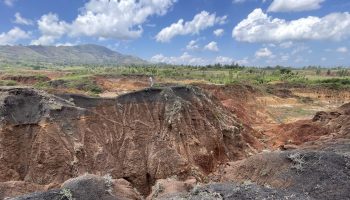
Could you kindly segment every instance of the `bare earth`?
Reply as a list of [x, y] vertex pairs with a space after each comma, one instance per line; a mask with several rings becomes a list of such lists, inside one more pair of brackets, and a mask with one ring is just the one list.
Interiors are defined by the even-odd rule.
[[105, 92], [94, 98], [78, 94], [65, 94], [61, 91], [51, 94], [28, 87], [0, 87], [1, 120], [0, 133], [0, 199], [70, 199], [69, 194], [76, 199], [244, 199], [350, 199], [350, 105], [350, 91], [314, 90], [310, 91], [306, 88], [288, 88], [276, 85], [265, 92], [248, 85], [219, 86], [193, 82], [191, 86], [172, 86], [166, 85], [155, 88], [148, 88], [147, 77], [96, 77], [96, 82], [103, 87]]

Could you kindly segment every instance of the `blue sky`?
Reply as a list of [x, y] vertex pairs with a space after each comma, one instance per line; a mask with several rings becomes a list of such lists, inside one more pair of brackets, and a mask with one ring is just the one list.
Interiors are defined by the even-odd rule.
[[214, 63], [229, 63], [236, 62], [247, 65], [265, 66], [270, 65], [300, 66], [315, 65], [327, 66], [350, 65], [350, 1], [346, 0], [73, 0], [58, 0], [54, 1], [40, 0], [0, 0], [0, 45], [73, 45], [91, 43], [103, 45], [121, 53], [135, 55], [154, 62], [164, 62], [176, 64], [187, 64], [200, 65]]

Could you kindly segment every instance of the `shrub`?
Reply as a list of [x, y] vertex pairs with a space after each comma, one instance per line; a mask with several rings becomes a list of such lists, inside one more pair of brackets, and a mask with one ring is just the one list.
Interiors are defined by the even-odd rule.
[[337, 75], [341, 77], [348, 76], [350, 76], [350, 74], [347, 69], [342, 69], [338, 71], [337, 70]]
[[288, 74], [292, 73], [291, 69], [285, 68], [281, 68], [280, 71], [281, 74]]
[[328, 87], [332, 89], [339, 89], [346, 88], [350, 87], [350, 79], [348, 78], [333, 78], [329, 79], [319, 80], [315, 81], [316, 84], [319, 84]]
[[297, 170], [298, 171], [303, 171], [303, 166], [305, 163], [304, 157], [301, 153], [297, 152], [298, 153], [293, 153], [288, 155], [288, 159], [293, 162], [292, 168]]
[[0, 80], [0, 86], [13, 86], [17, 85], [17, 82], [12, 80]]
[[64, 188], [64, 190], [63, 188], [60, 192], [60, 195], [62, 195], [61, 200], [74, 200], [71, 190], [69, 189]]

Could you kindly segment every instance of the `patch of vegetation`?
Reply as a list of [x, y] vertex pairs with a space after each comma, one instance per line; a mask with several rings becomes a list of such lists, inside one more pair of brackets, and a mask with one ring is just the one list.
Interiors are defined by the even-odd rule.
[[37, 65], [33, 65], [31, 66], [33, 70], [39, 70], [43, 67]]
[[73, 88], [84, 91], [94, 93], [92, 94], [97, 94], [102, 92], [102, 90], [95, 82], [90, 79], [79, 79], [75, 80], [71, 80], [65, 83], [65, 86], [68, 88]]
[[301, 153], [297, 152], [298, 153], [293, 153], [288, 155], [288, 159], [293, 163], [292, 168], [297, 170], [298, 171], [303, 171], [303, 165], [305, 164], [305, 160], [303, 155]]
[[54, 80], [55, 81], [45, 82], [40, 82], [36, 84], [36, 87], [44, 89], [57, 88], [61, 87], [62, 88], [75, 89], [87, 92], [93, 94], [98, 94], [102, 92], [102, 90], [93, 79], [93, 77], [89, 75], [71, 75], [73, 76], [69, 76]]
[[48, 77], [44, 75], [40, 74], [36, 74], [34, 77], [38, 80], [44, 80], [48, 79]]
[[106, 193], [107, 192], [110, 194], [112, 194], [113, 186], [113, 179], [111, 175], [109, 174], [105, 174], [107, 175], [103, 176], [104, 181], [106, 189]]
[[350, 88], [350, 78], [333, 78], [329, 79], [317, 80], [312, 84], [318, 84], [322, 86], [328, 87], [332, 89], [337, 89]]
[[71, 190], [69, 189], [63, 188], [65, 189], [63, 189], [60, 191], [60, 195], [62, 195], [61, 198], [61, 200], [74, 200]]
[[39, 89], [49, 89], [50, 87], [50, 86], [49, 82], [43, 82], [41, 81], [37, 83], [33, 86]]
[[[98, 76], [115, 77], [129, 75], [151, 76], [164, 82], [179, 82], [188, 80], [192, 80], [202, 82], [227, 85], [241, 83], [256, 86], [264, 86], [279, 83], [283, 83], [293, 85], [303, 85], [336, 89], [350, 88], [349, 79], [349, 70], [343, 67], [328, 69], [317, 66], [311, 66], [295, 69], [295, 68], [279, 66], [262, 68], [254, 67], [241, 66], [237, 64], [225, 65], [218, 64], [205, 66], [167, 65], [140, 65], [118, 66], [87, 65], [83, 66], [67, 65], [63, 66], [45, 65], [40, 64], [22, 64], [22, 68], [19, 67], [15, 68], [7, 64], [3, 66], [3, 72], [7, 74], [26, 74], [36, 66], [40, 66], [40, 68], [35, 68], [35, 74], [40, 74], [40, 70], [45, 69], [45, 74], [49, 71], [54, 72], [59, 72], [62, 74], [53, 81], [58, 81], [62, 80], [64, 84], [59, 86], [68, 89], [80, 90], [92, 95], [100, 94], [102, 90], [95, 81], [94, 77]], [[53, 89], [57, 86], [48, 84], [43, 81], [35, 86], [44, 89]]]
[[0, 80], [0, 86], [16, 86], [18, 83], [16, 81], [10, 80]]
[[163, 192], [165, 188], [164, 187], [160, 182], [156, 182], [156, 184], [152, 187], [153, 193], [153, 198], [155, 198], [159, 196], [159, 194]]
[[347, 70], [349, 69], [341, 69], [337, 71], [337, 75], [341, 77], [343, 77], [350, 76], [350, 71]]

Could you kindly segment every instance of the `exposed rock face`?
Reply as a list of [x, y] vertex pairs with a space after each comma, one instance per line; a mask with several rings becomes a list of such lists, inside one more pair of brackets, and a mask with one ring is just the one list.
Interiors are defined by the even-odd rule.
[[114, 178], [123, 178], [127, 180], [143, 194], [148, 194], [155, 180], [177, 175], [182, 179], [192, 175], [199, 180], [204, 182], [204, 175], [215, 170], [220, 163], [243, 158], [256, 147], [258, 143], [255, 138], [243, 132], [243, 128], [237, 120], [214, 100], [209, 97], [199, 89], [194, 87], [171, 87], [167, 88], [150, 89], [121, 96], [116, 99], [97, 99], [80, 96], [66, 96], [67, 100], [32, 89], [26, 88], [0, 88], [1, 119], [0, 134], [0, 181], [24, 181], [41, 185], [54, 184], [59, 184], [70, 178], [87, 173], [103, 175], [109, 173]]
[[67, 132], [72, 125], [74, 126], [74, 120], [79, 120], [85, 111], [64, 100], [39, 91], [26, 88], [0, 88], [0, 113], [1, 117], [0, 134], [0, 180], [5, 181], [26, 181], [41, 184], [47, 184], [56, 181], [63, 181], [71, 176], [69, 168], [71, 164], [69, 162], [72, 156], [64, 144], [70, 140]]

